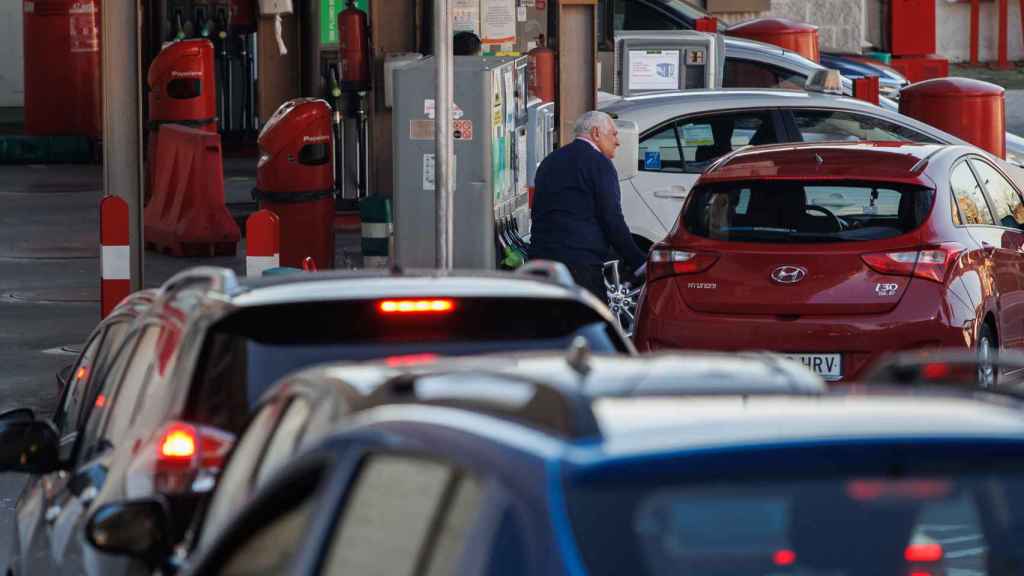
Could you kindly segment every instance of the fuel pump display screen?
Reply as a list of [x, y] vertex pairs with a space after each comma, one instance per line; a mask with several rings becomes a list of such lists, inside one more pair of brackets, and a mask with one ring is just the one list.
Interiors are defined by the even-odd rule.
[[628, 63], [629, 85], [632, 90], [677, 90], [680, 86], [680, 75], [682, 71], [680, 60], [681, 50], [630, 50], [628, 54]]

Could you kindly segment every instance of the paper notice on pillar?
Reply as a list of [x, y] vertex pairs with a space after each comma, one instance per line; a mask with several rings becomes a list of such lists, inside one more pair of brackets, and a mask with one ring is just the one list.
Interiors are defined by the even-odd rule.
[[99, 52], [100, 48], [99, 30], [100, 22], [97, 17], [97, 9], [95, 4], [91, 0], [74, 3], [69, 10], [70, 34], [70, 53]]
[[[424, 154], [423, 159], [423, 173], [422, 184], [423, 190], [435, 190], [436, 174], [436, 165], [435, 154]], [[450, 179], [452, 183], [452, 189], [455, 190], [457, 179], [457, 155], [452, 155], [452, 170], [450, 175]]]
[[[434, 119], [436, 111], [435, 99], [425, 99], [424, 104], [424, 115], [431, 119]], [[464, 111], [460, 108], [456, 102], [452, 102], [452, 117], [455, 119], [461, 119], [464, 115]]]
[[450, 4], [452, 13], [454, 31], [469, 31], [480, 36], [480, 0], [455, 0]]
[[679, 88], [679, 60], [680, 52], [676, 50], [629, 50], [629, 89], [634, 90], [674, 90]]
[[502, 45], [514, 43], [516, 38], [516, 9], [515, 0], [480, 0], [482, 11], [481, 21], [482, 31], [482, 43], [487, 46], [488, 51], [498, 51], [502, 49]]

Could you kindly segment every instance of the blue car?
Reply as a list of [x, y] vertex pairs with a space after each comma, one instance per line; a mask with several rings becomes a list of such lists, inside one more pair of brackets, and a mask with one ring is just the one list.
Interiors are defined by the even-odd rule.
[[[806, 389], [758, 395], [696, 387], [691, 394], [649, 388], [633, 369], [615, 386], [609, 382], [616, 369], [604, 365], [602, 386], [564, 385], [564, 370], [518, 372], [503, 367], [417, 369], [395, 377], [368, 395], [364, 406], [332, 434], [279, 470], [235, 517], [233, 523], [192, 564], [189, 574], [522, 575], [742, 575], [885, 576], [973, 574], [1008, 576], [1024, 569], [1024, 414], [1019, 403], [1004, 398], [933, 390], [842, 392]], [[161, 546], [162, 504], [153, 499], [125, 502], [96, 511], [86, 536], [107, 546], [142, 554]], [[584, 383], [592, 371], [585, 355], [568, 356], [567, 363]]]
[[876, 64], [857, 59], [853, 57], [839, 53], [823, 51], [819, 56], [819, 63], [826, 68], [838, 70], [844, 77], [855, 79], [870, 76], [879, 76], [879, 86], [881, 95], [889, 98], [898, 100], [900, 90], [910, 84], [909, 80], [896, 70], [881, 63]]

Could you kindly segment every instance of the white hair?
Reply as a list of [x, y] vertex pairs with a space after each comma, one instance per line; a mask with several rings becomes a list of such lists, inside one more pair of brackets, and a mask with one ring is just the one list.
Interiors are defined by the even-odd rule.
[[585, 136], [589, 135], [592, 129], [596, 128], [602, 132], [607, 132], [611, 130], [614, 125], [613, 119], [606, 113], [594, 110], [583, 113], [577, 120], [574, 127], [574, 136]]

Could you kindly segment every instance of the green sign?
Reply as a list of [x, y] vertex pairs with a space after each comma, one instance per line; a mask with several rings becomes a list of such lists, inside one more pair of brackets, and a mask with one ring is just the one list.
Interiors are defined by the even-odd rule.
[[[348, 0], [320, 0], [321, 4], [320, 19], [320, 39], [322, 45], [333, 44], [337, 44], [338, 40], [337, 15], [347, 7]], [[364, 12], [368, 11], [368, 4], [369, 0], [355, 0], [356, 7]]]

